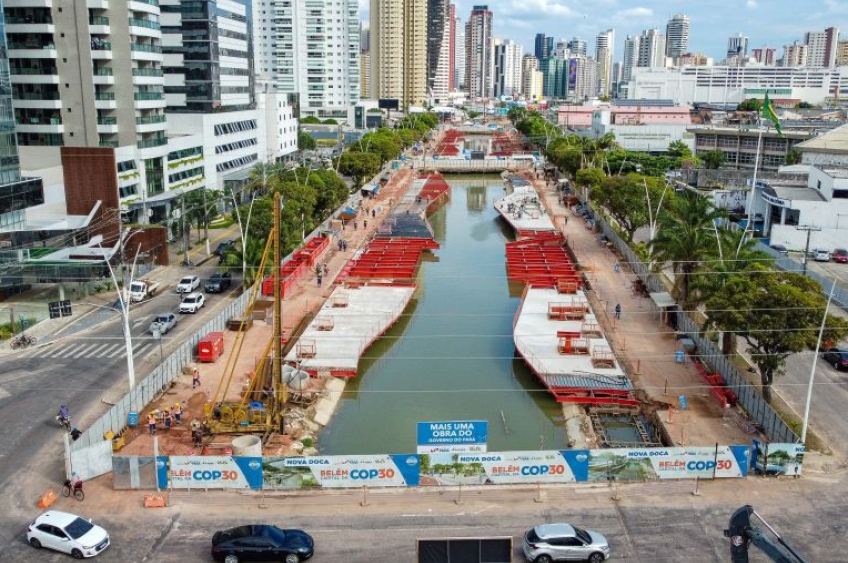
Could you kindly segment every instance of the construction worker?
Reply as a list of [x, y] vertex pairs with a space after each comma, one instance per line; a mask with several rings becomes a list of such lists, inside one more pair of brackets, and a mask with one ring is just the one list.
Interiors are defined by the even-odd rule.
[[172, 417], [171, 412], [169, 408], [166, 408], [164, 412], [163, 413], [163, 421], [165, 425], [165, 430], [170, 430], [172, 423]]
[[175, 424], [179, 425], [181, 423], [181, 419], [182, 411], [181, 405], [178, 401], [174, 406], [173, 413], [175, 421]]
[[148, 415], [148, 419], [149, 435], [155, 435], [156, 431], [156, 423], [157, 425], [156, 417], [157, 411], [153, 410]]
[[193, 440], [193, 444], [196, 448], [202, 445], [202, 425], [196, 417], [191, 420], [190, 426]]

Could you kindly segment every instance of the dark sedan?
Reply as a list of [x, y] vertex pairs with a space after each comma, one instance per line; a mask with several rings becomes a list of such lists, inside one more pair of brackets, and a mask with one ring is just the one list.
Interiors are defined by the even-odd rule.
[[848, 371], [848, 350], [835, 348], [831, 348], [823, 353], [822, 359], [834, 367], [834, 369], [842, 371]]
[[213, 536], [211, 554], [216, 561], [224, 563], [237, 563], [245, 561], [270, 561], [290, 563], [297, 563], [311, 558], [314, 552], [314, 541], [310, 535], [300, 529], [281, 529], [272, 525], [256, 524], [258, 525], [247, 525], [216, 532]]

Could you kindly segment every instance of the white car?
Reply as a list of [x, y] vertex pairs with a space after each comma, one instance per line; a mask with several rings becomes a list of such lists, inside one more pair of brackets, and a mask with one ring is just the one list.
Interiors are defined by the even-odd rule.
[[829, 262], [831, 258], [830, 252], [825, 249], [814, 249], [812, 252], [814, 261], [823, 262]]
[[184, 276], [176, 287], [176, 293], [190, 293], [194, 291], [199, 288], [200, 284], [200, 279], [198, 275]]
[[179, 309], [179, 313], [195, 313], [201, 309], [205, 304], [205, 297], [202, 293], [196, 292], [195, 293], [191, 293], [184, 298], [180, 304]]
[[92, 557], [109, 547], [110, 541], [108, 533], [102, 528], [92, 523], [90, 519], [86, 519], [69, 513], [51, 510], [42, 514], [28, 526], [27, 539], [30, 545], [37, 549], [44, 547], [69, 554], [78, 559]]

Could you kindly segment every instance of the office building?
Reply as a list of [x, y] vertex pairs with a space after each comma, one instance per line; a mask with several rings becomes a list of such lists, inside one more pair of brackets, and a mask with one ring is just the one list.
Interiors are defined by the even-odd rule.
[[[377, 98], [396, 99], [404, 110], [411, 106], [422, 106], [428, 94], [428, 64], [427, 49], [428, 37], [427, 4], [426, 0], [371, 0], [370, 7], [371, 53], [371, 84], [372, 92]], [[350, 0], [353, 7], [357, 4], [355, 0]]]
[[579, 38], [575, 37], [568, 41], [567, 46], [569, 50], [572, 55], [587, 57], [587, 42]]
[[465, 75], [467, 63], [466, 59], [465, 40], [465, 26], [463, 25], [461, 17], [457, 16], [454, 19], [455, 34], [454, 39], [454, 51], [455, 55], [454, 60], [454, 91], [461, 91], [466, 90]]
[[364, 53], [370, 51], [370, 21], [364, 21], [360, 23], [360, 51]]
[[748, 37], [744, 36], [740, 33], [736, 33], [738, 35], [732, 36], [728, 39], [727, 58], [736, 57], [741, 60], [747, 59], [748, 47]]
[[769, 66], [773, 66], [777, 63], [776, 49], [767, 47], [759, 48], [752, 49], [751, 54], [752, 58], [758, 63]]
[[809, 64], [809, 46], [805, 44], [799, 44], [796, 40], [793, 44], [784, 46], [782, 61], [782, 67], [799, 67], [816, 66]]
[[636, 66], [639, 48], [639, 37], [627, 35], [625, 39], [624, 44], [622, 67], [622, 81], [629, 81], [632, 76], [632, 69]]
[[522, 85], [522, 71], [523, 47], [510, 40], [497, 41], [494, 50], [495, 66], [495, 89], [494, 93], [495, 97], [505, 96], [516, 97], [521, 93]]
[[610, 96], [613, 90], [614, 81], [612, 75], [612, 62], [614, 54], [614, 49], [615, 33], [613, 29], [609, 29], [598, 34], [596, 38], [595, 59], [597, 61], [598, 85], [598, 93], [603, 96]]
[[487, 5], [475, 5], [472, 9], [466, 27], [466, 84], [469, 97], [474, 98], [487, 98], [492, 96], [494, 92], [493, 43], [493, 13], [489, 10]]
[[667, 24], [666, 29], [666, 39], [665, 56], [674, 59], [680, 57], [688, 51], [690, 20], [688, 15], [682, 14], [677, 14], [672, 17]]
[[831, 68], [836, 66], [836, 58], [838, 46], [839, 34], [839, 29], [835, 27], [830, 27], [821, 32], [806, 32], [804, 38], [804, 42], [808, 47], [807, 65], [813, 67], [822, 67]]
[[428, 97], [434, 100], [445, 100], [450, 89], [451, 49], [450, 32], [451, 28], [450, 21], [450, 9], [448, 0], [427, 0], [427, 73]]
[[522, 58], [521, 64], [522, 68], [521, 74], [522, 80], [521, 94], [528, 100], [535, 100], [540, 99], [543, 95], [544, 77], [543, 73], [539, 70], [539, 60], [534, 56], [530, 54], [525, 54]]
[[[268, 77], [274, 91], [284, 94], [298, 94], [301, 115], [346, 120], [348, 106], [358, 101], [361, 95], [360, 58], [362, 36], [373, 45], [374, 25], [364, 29], [360, 26], [358, 1], [354, 0], [293, 0], [285, 2], [270, 0], [252, 0], [254, 29], [253, 38], [257, 74]], [[234, 83], [234, 76], [222, 74], [221, 83]], [[226, 35], [232, 35], [232, 25], [227, 22]], [[218, 0], [218, 11], [224, 10], [224, 0]], [[224, 25], [219, 14], [219, 33]], [[233, 61], [232, 54], [225, 59]], [[372, 51], [371, 63], [375, 59]]]
[[535, 37], [534, 46], [534, 55], [537, 60], [541, 60], [548, 57], [548, 39], [544, 33], [537, 33]]

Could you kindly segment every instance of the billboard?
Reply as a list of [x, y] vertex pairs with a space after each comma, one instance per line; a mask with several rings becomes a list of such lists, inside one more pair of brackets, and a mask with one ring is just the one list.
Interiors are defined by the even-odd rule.
[[294, 457], [264, 457], [262, 465], [262, 477], [265, 489], [305, 488], [314, 487], [330, 488], [389, 487], [417, 486], [419, 482], [419, 457], [414, 454], [401, 454], [397, 455], [369, 455]]
[[446, 454], [420, 455], [421, 486], [472, 484], [558, 483], [585, 481], [587, 476], [588, 450], [524, 451], [476, 454]]
[[203, 488], [258, 489], [262, 488], [262, 457], [206, 456], [158, 456], [157, 461], [157, 475], [160, 488]]
[[590, 450], [588, 462], [588, 481], [675, 479], [693, 479], [697, 477], [704, 479], [746, 477], [748, 472], [751, 448], [747, 446], [719, 446], [715, 447], [681, 447]]
[[453, 421], [419, 422], [417, 426], [417, 438], [418, 454], [447, 453], [487, 452], [487, 442], [488, 426], [486, 421], [476, 420], [474, 421]]
[[378, 107], [381, 109], [397, 110], [399, 107], [399, 103], [398, 99], [378, 99]]
[[787, 443], [763, 443], [753, 440], [753, 457], [752, 462], [754, 470], [760, 474], [779, 476], [783, 475], [800, 476], [802, 472], [803, 460], [805, 453], [805, 446], [801, 444]]

